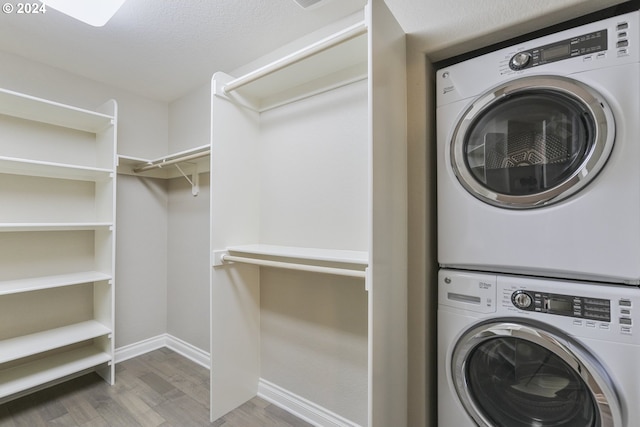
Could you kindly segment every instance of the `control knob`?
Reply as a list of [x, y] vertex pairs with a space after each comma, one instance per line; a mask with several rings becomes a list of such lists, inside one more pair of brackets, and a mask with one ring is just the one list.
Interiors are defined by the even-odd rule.
[[532, 306], [533, 301], [532, 297], [528, 294], [523, 291], [517, 291], [512, 294], [512, 301], [515, 306], [520, 309], [527, 309]]
[[510, 68], [514, 70], [520, 70], [524, 68], [528, 65], [531, 60], [531, 54], [528, 52], [519, 52], [514, 55], [511, 59], [509, 63]]

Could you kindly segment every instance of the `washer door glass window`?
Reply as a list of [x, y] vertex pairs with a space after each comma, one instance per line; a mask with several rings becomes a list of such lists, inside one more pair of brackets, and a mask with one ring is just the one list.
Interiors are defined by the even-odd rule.
[[452, 374], [457, 393], [470, 416], [481, 426], [504, 427], [611, 427], [620, 425], [621, 415], [615, 392], [609, 378], [592, 355], [575, 342], [569, 343], [565, 337], [540, 326], [496, 321], [480, 325], [467, 332], [460, 340], [454, 352], [452, 362]]
[[579, 191], [602, 169], [613, 147], [614, 135], [613, 117], [608, 106], [598, 93], [577, 81], [561, 77], [526, 77], [502, 85], [481, 96], [467, 109], [454, 132], [451, 149], [451, 158], [454, 171], [462, 184], [471, 194], [493, 205], [518, 209], [544, 206], [561, 200]]

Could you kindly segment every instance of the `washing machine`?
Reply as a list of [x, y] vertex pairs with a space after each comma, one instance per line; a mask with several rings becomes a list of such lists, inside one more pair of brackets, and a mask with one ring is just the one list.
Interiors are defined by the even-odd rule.
[[438, 337], [438, 427], [637, 427], [640, 422], [640, 312], [640, 288], [623, 285], [601, 285], [557, 279], [545, 279], [522, 276], [441, 270], [439, 274]]
[[640, 284], [640, 15], [637, 10], [530, 40], [439, 69], [436, 74], [437, 96], [437, 156], [438, 258], [441, 267], [513, 273], [625, 284]]

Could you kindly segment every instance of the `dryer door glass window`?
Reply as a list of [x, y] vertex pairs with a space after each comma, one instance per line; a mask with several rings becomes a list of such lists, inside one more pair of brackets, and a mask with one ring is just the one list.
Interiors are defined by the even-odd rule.
[[452, 143], [452, 163], [461, 183], [474, 195], [495, 205], [512, 208], [528, 208], [542, 206], [562, 199], [576, 192], [595, 176], [604, 164], [612, 146], [612, 119], [604, 111], [605, 107], [591, 90], [582, 85], [567, 79], [555, 79], [525, 78], [504, 86], [482, 97], [470, 107], [459, 125]]
[[503, 321], [495, 320], [479, 324], [463, 334], [455, 347], [451, 361], [452, 378], [457, 394], [470, 417], [480, 426], [485, 427], [615, 427], [621, 422], [621, 407], [611, 379], [593, 354], [567, 336], [543, 324], [529, 321]]
[[574, 370], [568, 364], [548, 350], [525, 340], [509, 338], [496, 338], [479, 345], [469, 357], [466, 374], [470, 389], [469, 393], [488, 419], [492, 420], [496, 426], [522, 427], [537, 426], [541, 427], [552, 426], [578, 427], [597, 426], [597, 407], [588, 387]]

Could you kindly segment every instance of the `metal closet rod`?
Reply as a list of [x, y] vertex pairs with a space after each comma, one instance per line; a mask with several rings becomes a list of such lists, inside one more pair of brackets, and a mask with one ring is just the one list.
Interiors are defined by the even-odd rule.
[[261, 266], [280, 268], [303, 271], [328, 274], [360, 278], [365, 278], [365, 271], [356, 270], [341, 268], [318, 266], [277, 261], [266, 260], [236, 256], [225, 254], [220, 257], [221, 262], [236, 262], [256, 265]]
[[174, 158], [157, 160], [149, 163], [149, 164], [139, 167], [133, 169], [133, 172], [138, 173], [150, 170], [152, 169], [161, 168], [165, 166], [183, 162], [203, 157], [210, 155], [210, 149], [208, 149], [203, 151]]
[[361, 22], [356, 24], [289, 55], [264, 67], [258, 69], [244, 76], [231, 81], [223, 87], [223, 92], [228, 93], [268, 75], [278, 71], [323, 51], [352, 39], [367, 32], [367, 26], [365, 22]]

